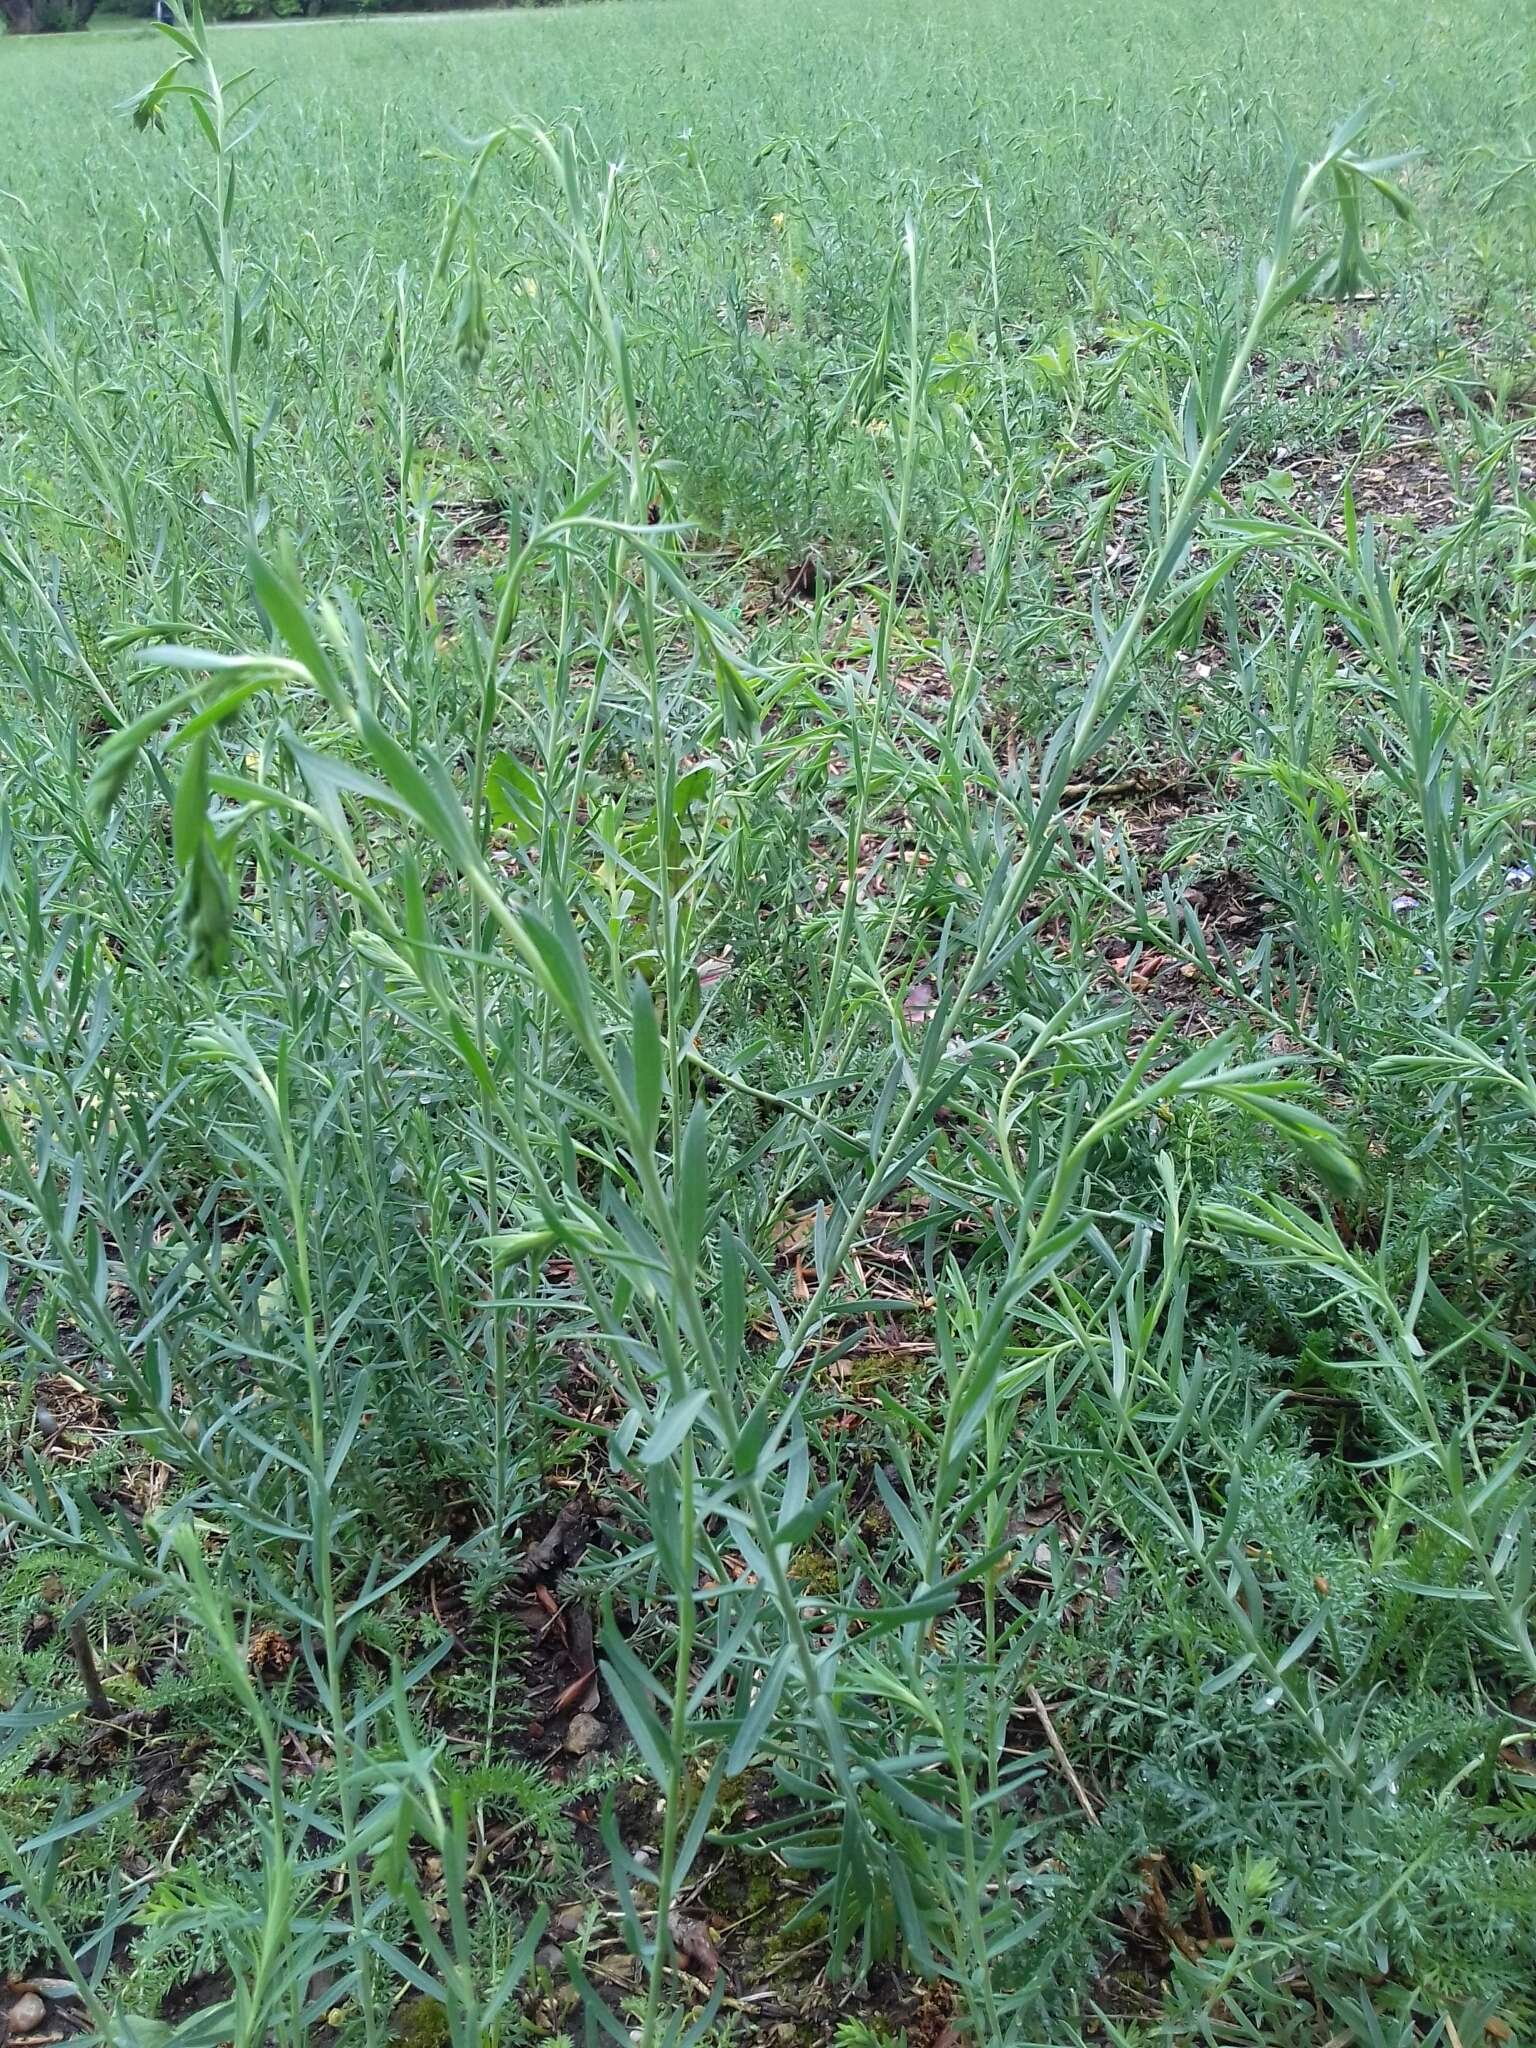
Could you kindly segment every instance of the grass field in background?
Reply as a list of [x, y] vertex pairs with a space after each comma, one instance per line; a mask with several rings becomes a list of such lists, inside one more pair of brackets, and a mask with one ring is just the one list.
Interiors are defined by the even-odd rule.
[[1536, 1306], [1536, 46], [1508, 7], [875, 4], [631, 4], [0, 44], [0, 1955], [11, 2038], [257, 2044], [1190, 2042], [1498, 2048], [1536, 2029], [1536, 1496], [1531, 1455]]

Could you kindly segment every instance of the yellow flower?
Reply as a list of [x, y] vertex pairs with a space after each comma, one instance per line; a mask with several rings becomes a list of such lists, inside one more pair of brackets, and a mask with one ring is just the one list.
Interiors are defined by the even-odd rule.
[[776, 232], [783, 230], [786, 224], [786, 216], [784, 212], [777, 212], [772, 217], [772, 226]]

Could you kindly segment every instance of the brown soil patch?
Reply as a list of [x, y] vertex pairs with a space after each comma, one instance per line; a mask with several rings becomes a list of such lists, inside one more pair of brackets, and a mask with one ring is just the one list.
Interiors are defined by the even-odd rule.
[[[1483, 486], [1472, 449], [1463, 450], [1463, 463], [1448, 455], [1446, 440], [1423, 414], [1407, 414], [1394, 421], [1392, 438], [1377, 447], [1362, 448], [1354, 435], [1347, 435], [1330, 448], [1308, 453], [1277, 452], [1270, 467], [1295, 479], [1300, 501], [1336, 533], [1344, 528], [1343, 502], [1346, 485], [1352, 490], [1357, 514], [1389, 529], [1410, 529], [1426, 535], [1452, 526], [1467, 513]], [[1523, 484], [1536, 486], [1536, 436], [1519, 453], [1519, 471]], [[1511, 492], [1503, 464], [1498, 466], [1491, 479], [1494, 500], [1507, 501]]]
[[438, 549], [444, 566], [465, 567], [486, 563], [503, 564], [510, 550], [510, 537], [506, 509], [499, 503], [487, 499], [461, 502], [439, 501], [433, 509], [448, 526]]

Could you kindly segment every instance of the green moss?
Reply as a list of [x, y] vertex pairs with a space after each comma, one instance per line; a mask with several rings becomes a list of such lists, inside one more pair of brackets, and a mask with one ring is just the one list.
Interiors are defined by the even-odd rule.
[[805, 1591], [817, 1595], [835, 1596], [839, 1588], [839, 1576], [835, 1561], [822, 1550], [813, 1545], [805, 1545], [793, 1554], [790, 1564], [791, 1573]]
[[398, 2009], [392, 2039], [404, 2048], [442, 2048], [449, 2040], [448, 2016], [445, 2007], [437, 2001], [423, 1995], [406, 2000]]

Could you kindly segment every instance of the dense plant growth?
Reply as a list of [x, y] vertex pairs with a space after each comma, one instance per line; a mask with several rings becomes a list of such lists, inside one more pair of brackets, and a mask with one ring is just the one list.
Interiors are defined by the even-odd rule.
[[[482, 26], [425, 82], [421, 25], [212, 41], [196, 14], [110, 124], [104, 59], [70, 82], [38, 51], [0, 297], [0, 1184], [4, 1194], [0, 1854], [12, 2034], [83, 2029], [104, 2042], [982, 2041], [1504, 2042], [1536, 2022], [1530, 1356], [1536, 1333], [1535, 839], [1530, 64], [1490, 7], [1441, 34], [1363, 5], [1314, 42], [1298, 20], [1241, 30], [1158, 0], [1104, 79], [1105, 21], [1062, 28], [1051, 78], [1013, 47], [1017, 14], [805, 16], [794, 76], [754, 86], [785, 25], [682, 3]], [[55, 175], [85, 126], [105, 175], [88, 225]], [[1318, 113], [1393, 71], [1400, 88], [1331, 126]]]

